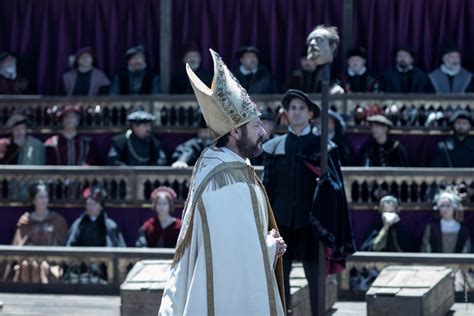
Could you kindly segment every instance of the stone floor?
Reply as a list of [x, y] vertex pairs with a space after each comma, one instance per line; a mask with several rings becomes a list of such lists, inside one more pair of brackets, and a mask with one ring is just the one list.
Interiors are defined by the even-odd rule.
[[[0, 302], [4, 305], [0, 310], [0, 316], [13, 315], [31, 316], [35, 315], [48, 316], [116, 316], [120, 316], [120, 297], [116, 296], [99, 296], [53, 295], [31, 294], [12, 294], [0, 293]], [[362, 316], [366, 315], [366, 307], [364, 302], [337, 302], [331, 311], [328, 315], [335, 316]], [[458, 316], [470, 316], [474, 315], [474, 303], [464, 304], [457, 303], [453, 306], [451, 315]]]

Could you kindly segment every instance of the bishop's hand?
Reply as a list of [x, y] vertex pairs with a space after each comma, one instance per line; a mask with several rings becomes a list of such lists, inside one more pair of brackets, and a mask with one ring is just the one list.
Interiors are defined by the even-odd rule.
[[275, 239], [276, 243], [276, 259], [277, 259], [283, 256], [284, 253], [286, 252], [287, 246], [284, 240], [275, 229], [272, 229], [269, 233], [269, 235]]

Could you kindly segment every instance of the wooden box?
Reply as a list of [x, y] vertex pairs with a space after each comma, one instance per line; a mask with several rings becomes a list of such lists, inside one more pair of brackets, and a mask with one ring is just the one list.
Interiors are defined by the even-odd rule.
[[445, 267], [433, 266], [389, 266], [382, 270], [382, 271], [366, 294], [367, 308], [367, 312], [368, 316], [377, 316], [381, 315], [388, 316], [444, 316], [450, 309], [454, 302], [454, 284], [452, 276], [452, 270]]
[[[303, 267], [301, 263], [293, 263], [293, 267], [290, 276], [290, 289], [292, 304], [292, 315], [297, 316], [311, 315], [311, 310], [309, 294], [309, 290]], [[337, 294], [338, 288], [336, 275], [331, 275], [326, 278], [326, 311], [330, 310], [337, 300]]]
[[169, 278], [171, 260], [145, 260], [136, 263], [127, 276], [126, 280], [122, 284], [120, 288], [121, 304], [121, 316], [146, 316], [150, 315], [157, 316], [164, 288]]

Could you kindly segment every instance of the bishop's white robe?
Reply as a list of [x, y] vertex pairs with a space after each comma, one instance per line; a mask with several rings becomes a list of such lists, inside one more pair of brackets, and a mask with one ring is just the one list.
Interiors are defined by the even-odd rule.
[[[203, 152], [200, 159], [196, 164], [191, 181], [190, 190], [183, 217], [183, 223], [179, 238], [170, 278], [165, 289], [158, 315], [284, 315], [283, 292], [280, 275], [282, 271], [281, 262], [275, 263], [276, 244], [272, 238], [268, 237], [268, 231], [276, 226], [264, 188], [249, 162], [228, 149], [212, 147]], [[275, 271], [276, 266], [278, 271], [278, 283]]]

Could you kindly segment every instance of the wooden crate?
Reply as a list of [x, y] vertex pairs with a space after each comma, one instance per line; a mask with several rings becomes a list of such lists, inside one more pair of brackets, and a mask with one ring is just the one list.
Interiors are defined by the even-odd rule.
[[366, 294], [367, 308], [367, 312], [368, 316], [377, 316], [381, 315], [388, 316], [444, 316], [450, 309], [454, 302], [454, 284], [451, 269], [445, 267], [433, 266], [389, 266], [383, 269]]
[[120, 288], [121, 304], [120, 312], [122, 316], [146, 316], [150, 315], [157, 316], [164, 288], [169, 277], [169, 271], [172, 260], [145, 260], [136, 263], [127, 276], [126, 280], [122, 284]]

